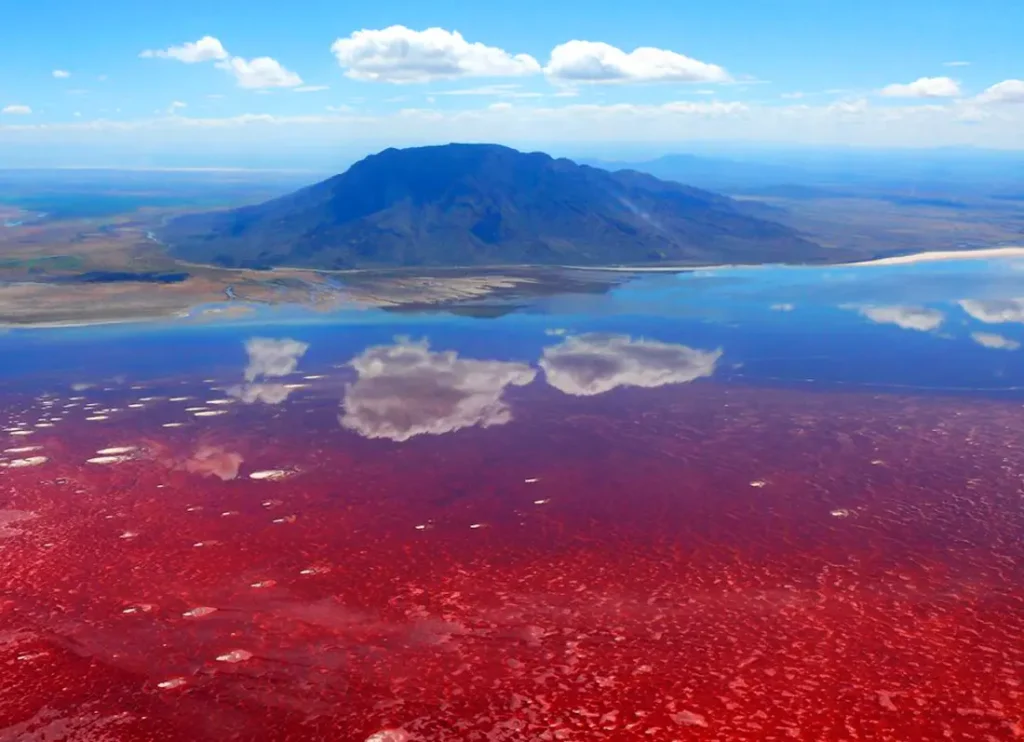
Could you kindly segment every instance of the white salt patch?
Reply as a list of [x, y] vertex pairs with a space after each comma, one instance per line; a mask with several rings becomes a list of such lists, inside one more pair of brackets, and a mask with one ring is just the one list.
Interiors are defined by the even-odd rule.
[[128, 455], [108, 455], [106, 456], [100, 456], [87, 459], [87, 463], [103, 465], [107, 465], [124, 462], [132, 458]]
[[155, 401], [159, 399], [159, 397], [143, 397], [139, 398], [140, 403], [141, 402], [146, 402]]
[[34, 431], [30, 430], [24, 430], [18, 429], [9, 431], [8, 431], [10, 435], [15, 436], [25, 436], [33, 434]]
[[539, 481], [539, 479], [537, 478], [529, 478], [524, 480], [525, 483], [535, 483]]
[[424, 530], [428, 527], [427, 526], [426, 524], [419, 524], [415, 526], [416, 531], [417, 530]]
[[166, 423], [162, 424], [162, 427], [171, 428], [182, 427], [185, 423], [177, 422]]
[[249, 477], [254, 480], [264, 480], [273, 481], [282, 479], [288, 476], [290, 472], [283, 470], [262, 470], [250, 473]]
[[272, 522], [275, 524], [283, 524], [292, 523], [296, 522], [297, 518], [294, 514], [280, 518], [274, 519]]
[[118, 536], [121, 539], [126, 539], [124, 540], [131, 539], [137, 537], [137, 532], [127, 531]]
[[292, 390], [304, 388], [308, 387], [308, 384], [296, 383], [289, 383], [282, 385], [287, 389]]
[[277, 584], [275, 580], [265, 580], [257, 582], [251, 584], [252, 588], [260, 589], [273, 587]]
[[14, 468], [22, 468], [40, 465], [47, 462], [48, 458], [44, 456], [34, 456], [36, 457], [31, 457], [13, 460], [8, 463], [0, 464], [5, 467]]
[[844, 508], [836, 509], [829, 512], [833, 517], [842, 518], [846, 518], [851, 514], [849, 510]]
[[214, 405], [228, 405], [234, 403], [234, 400], [230, 399], [215, 399], [211, 400], [207, 400], [205, 404]]
[[329, 572], [329, 568], [325, 567], [309, 567], [309, 568], [302, 569], [299, 574], [307, 576], [312, 575], [325, 574]]
[[99, 455], [117, 455], [130, 453], [138, 449], [136, 446], [121, 446], [119, 447], [113, 447], [105, 448], [95, 452]]
[[410, 738], [406, 732], [400, 729], [385, 729], [374, 733], [367, 737], [365, 742], [409, 742]]
[[22, 447], [17, 447], [5, 449], [3, 453], [25, 453], [42, 449], [42, 446], [24, 446]]
[[35, 428], [50, 428], [54, 427], [54, 423], [45, 422], [35, 423]]
[[762, 488], [766, 486], [767, 482], [763, 480], [755, 480], [750, 482], [750, 486], [757, 488]]
[[203, 406], [196, 406], [194, 407], [190, 407], [185, 409], [186, 412], [195, 412], [204, 411], [209, 409]]
[[195, 412], [194, 415], [198, 417], [205, 417], [216, 416], [226, 414], [227, 410], [208, 410], [204, 411]]
[[537, 505], [541, 505], [546, 504], [550, 502], [550, 499], [538, 499], [533, 501], [533, 504]]
[[217, 661], [233, 663], [243, 662], [251, 658], [253, 654], [245, 650], [234, 650], [232, 651], [217, 657]]
[[211, 614], [217, 611], [215, 607], [201, 606], [189, 610], [183, 613], [183, 616], [187, 618], [200, 618]]
[[141, 403], [132, 403], [128, 405], [128, 407], [133, 409], [144, 408], [145, 405]]
[[161, 682], [157, 684], [157, 687], [161, 689], [175, 689], [183, 686], [187, 684], [187, 679], [180, 677], [176, 677]]
[[174, 402], [181, 402], [190, 399], [190, 397], [188, 396], [180, 396], [178, 397], [173, 397], [169, 398], [169, 401]]
[[323, 375], [307, 375], [303, 377], [303, 379], [308, 380], [313, 380], [322, 379], [326, 377]]
[[481, 528], [485, 525], [481, 523], [475, 523], [468, 526], [472, 529], [477, 529]]
[[221, 513], [221, 517], [229, 517], [233, 516], [238, 515], [238, 511], [226, 511]]
[[84, 418], [88, 421], [101, 421], [109, 419], [107, 415], [94, 415], [96, 416], [91, 416]]

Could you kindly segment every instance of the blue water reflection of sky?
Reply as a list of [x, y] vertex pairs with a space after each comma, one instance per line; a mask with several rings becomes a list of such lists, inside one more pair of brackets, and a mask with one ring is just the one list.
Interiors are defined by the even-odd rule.
[[[645, 274], [602, 294], [573, 294], [525, 300], [518, 311], [488, 320], [439, 312], [415, 314], [347, 310], [329, 314], [291, 307], [263, 308], [247, 318], [199, 323], [183, 320], [56, 329], [14, 329], [0, 335], [0, 379], [37, 378], [63, 382], [86, 377], [158, 378], [178, 374], [236, 374], [248, 364], [244, 341], [254, 336], [289, 338], [309, 345], [302, 362], [308, 371], [349, 363], [369, 348], [394, 345], [396, 336], [427, 342], [430, 352], [455, 351], [459, 358], [513, 362], [540, 370], [544, 358], [578, 336], [613, 335], [634, 367], [643, 353], [621, 340], [645, 341], [653, 359], [659, 343], [715, 355], [714, 379], [733, 383], [861, 386], [868, 389], [1013, 390], [1024, 385], [1024, 262], [1009, 260], [975, 260], [897, 266], [715, 269], [681, 274]], [[673, 363], [671, 353], [657, 363]], [[597, 352], [592, 362], [605, 363]]]

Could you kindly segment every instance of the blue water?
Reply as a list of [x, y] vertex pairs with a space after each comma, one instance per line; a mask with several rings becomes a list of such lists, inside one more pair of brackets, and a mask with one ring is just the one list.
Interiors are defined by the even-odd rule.
[[149, 379], [176, 374], [236, 372], [248, 362], [243, 342], [253, 336], [292, 338], [310, 344], [302, 365], [308, 372], [345, 364], [370, 346], [394, 344], [396, 336], [428, 341], [432, 350], [451, 350], [466, 358], [518, 361], [535, 366], [546, 351], [571, 338], [592, 333], [642, 339], [707, 351], [722, 350], [712, 377], [729, 383], [1012, 395], [1024, 395], [1024, 261], [1003, 259], [866, 267], [713, 269], [680, 274], [645, 274], [604, 294], [571, 294], [524, 300], [524, 308], [494, 319], [469, 318], [442, 312], [401, 314], [377, 310], [346, 310], [327, 314], [296, 307], [264, 307], [244, 318], [201, 323], [182, 319], [76, 328], [12, 329], [0, 335], [0, 379], [49, 378], [56, 384], [75, 378]]

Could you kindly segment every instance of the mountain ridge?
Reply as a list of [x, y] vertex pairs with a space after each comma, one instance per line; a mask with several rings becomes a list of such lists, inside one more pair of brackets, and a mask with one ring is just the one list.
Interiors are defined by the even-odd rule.
[[642, 264], [677, 262], [817, 262], [829, 259], [829, 251], [804, 238], [791, 228], [763, 217], [765, 208], [628, 169], [611, 172], [538, 152], [524, 153], [500, 145], [450, 144], [403, 149], [389, 148], [357, 162], [341, 174], [264, 203], [225, 211], [186, 215], [170, 221], [157, 233], [176, 258], [231, 267], [268, 268], [278, 266], [328, 269], [504, 265], [517, 264], [561, 265]]

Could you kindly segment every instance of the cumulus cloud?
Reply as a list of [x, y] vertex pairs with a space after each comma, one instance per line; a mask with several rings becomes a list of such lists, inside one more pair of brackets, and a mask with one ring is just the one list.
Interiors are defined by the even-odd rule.
[[460, 358], [455, 351], [432, 352], [427, 341], [416, 342], [400, 339], [394, 345], [370, 347], [350, 362], [357, 375], [357, 380], [346, 388], [339, 420], [343, 427], [368, 438], [381, 438], [402, 442], [418, 435], [438, 435], [474, 426], [488, 427], [508, 423], [512, 418], [511, 410], [503, 398], [506, 387], [528, 385], [536, 376], [536, 370], [523, 363]]
[[1018, 323], [1024, 323], [1024, 298], [1012, 298], [997, 300], [962, 300], [957, 303], [968, 315], [977, 320], [989, 324]]
[[976, 332], [971, 334], [971, 338], [981, 346], [992, 349], [1013, 350], [1018, 350], [1021, 346], [1020, 342], [995, 333]]
[[969, 66], [971, 63], [968, 61], [950, 61], [943, 63], [943, 66], [952, 67], [962, 67]]
[[63, 70], [57, 69], [52, 71], [52, 76], [57, 79], [66, 79], [70, 77], [70, 72]]
[[11, 104], [0, 109], [0, 114], [13, 115], [27, 115], [32, 113], [31, 109], [28, 105]]
[[214, 62], [217, 67], [231, 74], [235, 79], [239, 87], [257, 90], [286, 87], [291, 88], [302, 86], [303, 81], [298, 75], [282, 66], [277, 60], [267, 56], [250, 59], [230, 55], [218, 39], [211, 36], [205, 36], [199, 40], [160, 50], [146, 50], [140, 53], [139, 57], [172, 59], [189, 64], [207, 62]]
[[948, 77], [922, 77], [910, 83], [904, 84], [891, 84], [883, 88], [880, 92], [881, 96], [899, 98], [944, 98], [961, 96], [961, 91], [958, 82]]
[[301, 86], [303, 81], [297, 74], [285, 68], [275, 59], [268, 57], [259, 57], [249, 60], [239, 57], [233, 57], [219, 62], [216, 66], [231, 73], [240, 87], [250, 89], [286, 88]]
[[477, 42], [469, 42], [458, 32], [435, 27], [417, 31], [398, 24], [384, 29], [355, 31], [347, 38], [338, 38], [331, 48], [338, 62], [346, 71], [346, 76], [357, 80], [396, 83], [421, 83], [435, 80], [474, 77], [500, 77], [525, 75], [540, 72], [540, 64], [532, 57], [525, 54], [511, 54], [502, 49]]
[[166, 49], [152, 50], [144, 50], [139, 56], [145, 58], [163, 58], [172, 59], [190, 64], [211, 61], [225, 60], [229, 56], [225, 48], [217, 38], [207, 35], [195, 42], [187, 42], [179, 46], [172, 46]]
[[903, 329], [927, 332], [935, 329], [941, 326], [945, 319], [944, 313], [938, 310], [913, 306], [870, 306], [856, 308], [859, 313], [873, 322], [881, 324], [893, 324]]
[[218, 446], [203, 445], [199, 447], [193, 455], [182, 463], [182, 467], [185, 471], [203, 476], [215, 476], [225, 481], [236, 479], [243, 458], [240, 454], [228, 451]]
[[993, 85], [988, 88], [977, 96], [976, 100], [981, 103], [1024, 103], [1024, 80], [1016, 79], [1009, 79]]
[[694, 349], [684, 345], [632, 338], [627, 335], [590, 334], [566, 337], [562, 343], [545, 348], [539, 364], [544, 371], [547, 382], [556, 389], [575, 396], [590, 396], [604, 393], [621, 386], [629, 386], [650, 388], [689, 382], [712, 375], [722, 350], [708, 351]]
[[607, 43], [577, 40], [572, 40], [555, 47], [544, 70], [550, 78], [560, 81], [588, 83], [655, 82], [724, 82], [730, 79], [728, 73], [720, 66], [703, 62], [672, 51], [650, 47], [639, 47], [628, 53]]

